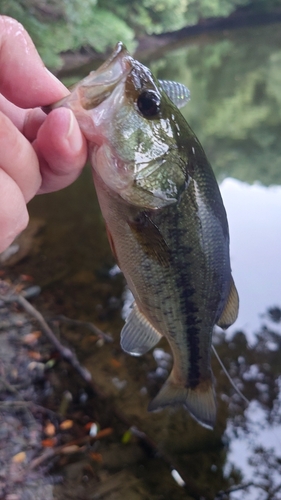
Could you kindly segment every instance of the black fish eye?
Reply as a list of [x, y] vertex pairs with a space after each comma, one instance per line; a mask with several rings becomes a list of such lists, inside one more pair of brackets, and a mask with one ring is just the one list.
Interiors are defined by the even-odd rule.
[[158, 115], [160, 111], [160, 99], [159, 95], [155, 92], [151, 90], [147, 90], [147, 91], [142, 92], [139, 96], [137, 100], [137, 105], [138, 109], [143, 116], [146, 117], [152, 117]]

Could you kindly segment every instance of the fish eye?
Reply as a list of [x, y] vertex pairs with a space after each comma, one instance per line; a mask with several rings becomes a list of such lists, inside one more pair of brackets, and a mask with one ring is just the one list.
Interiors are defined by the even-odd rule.
[[147, 90], [147, 91], [142, 92], [139, 96], [137, 100], [137, 105], [138, 109], [143, 116], [146, 117], [152, 117], [158, 115], [160, 111], [160, 99], [159, 95], [155, 92], [151, 90]]

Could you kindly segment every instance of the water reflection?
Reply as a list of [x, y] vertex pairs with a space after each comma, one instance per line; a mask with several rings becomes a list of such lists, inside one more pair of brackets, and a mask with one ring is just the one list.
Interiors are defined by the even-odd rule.
[[[281, 252], [281, 186], [266, 187], [259, 184], [250, 185], [232, 178], [226, 178], [220, 186], [228, 216], [231, 239], [231, 258], [234, 278], [240, 295], [240, 309], [238, 319], [225, 335], [218, 329], [215, 334], [214, 341], [221, 357], [234, 382], [251, 403], [246, 409], [241, 399], [230, 386], [224, 374], [215, 368], [219, 406], [219, 422], [224, 412], [221, 402], [228, 407], [227, 424], [223, 439], [230, 441], [227, 456], [223, 469], [225, 477], [232, 483], [233, 471], [241, 471], [241, 478], [238, 489], [230, 487], [231, 500], [256, 500], [279, 499], [280, 471], [279, 457], [281, 446], [281, 398], [280, 393], [281, 381], [281, 333], [280, 329], [281, 309], [281, 268], [279, 264]], [[168, 375], [166, 363], [170, 360], [166, 344], [163, 349], [157, 348], [152, 352], [157, 365], [155, 371], [148, 374], [148, 378], [155, 378], [161, 386]], [[124, 301], [122, 313], [123, 319], [127, 317], [133, 297], [127, 288], [123, 296]]]
[[[280, 324], [281, 288], [281, 217], [281, 186], [270, 187], [242, 182], [259, 180], [269, 184], [280, 184], [281, 124], [281, 31], [279, 26], [246, 31], [203, 46], [185, 47], [153, 64], [160, 78], [178, 79], [191, 88], [192, 100], [184, 112], [203, 144], [219, 179], [231, 175], [220, 184], [229, 219], [233, 275], [240, 295], [240, 310], [238, 319], [227, 335], [217, 330], [214, 340], [219, 354], [235, 383], [251, 403], [247, 409], [226, 378], [215, 359], [213, 365], [217, 382], [218, 406], [218, 421], [213, 433], [200, 428], [182, 409], [149, 415], [146, 410], [148, 402], [163, 384], [169, 370], [168, 346], [164, 341], [154, 353], [137, 359], [124, 354], [119, 347], [119, 334], [123, 324], [121, 307], [125, 316], [132, 299], [124, 290], [124, 282], [113, 262], [88, 170], [74, 185], [60, 193], [39, 197], [30, 204], [31, 215], [42, 218], [46, 223], [40, 236], [41, 250], [33, 248], [29, 257], [12, 270], [16, 275], [29, 273], [44, 290], [36, 305], [68, 316], [92, 321], [105, 331], [110, 331], [115, 338], [114, 344], [100, 347], [84, 332], [78, 335], [64, 331], [64, 337], [76, 350], [81, 361], [91, 370], [93, 377], [109, 395], [106, 408], [90, 395], [83, 405], [79, 398], [77, 408], [107, 425], [114, 425], [110, 404], [114, 404], [125, 413], [129, 421], [135, 422], [157, 442], [159, 448], [172, 455], [187, 477], [195, 477], [197, 485], [207, 488], [210, 499], [219, 498], [257, 500], [281, 498], [276, 471], [281, 474], [279, 460], [281, 427], [280, 368], [281, 337]], [[145, 493], [141, 498], [192, 498], [191, 492], [169, 482], [167, 468], [156, 456], [142, 454], [135, 466]], [[104, 465], [110, 477], [118, 470], [129, 470], [118, 429], [115, 443], [101, 444], [98, 450], [105, 458], [111, 445], [115, 446], [118, 465]], [[94, 479], [85, 498], [93, 498], [92, 494], [98, 487], [98, 482]], [[246, 489], [233, 490], [249, 481], [259, 483]], [[132, 442], [135, 457], [140, 447], [137, 442]], [[65, 372], [59, 372], [58, 380], [65, 380]], [[221, 490], [228, 491], [224, 496], [215, 495]]]
[[[281, 306], [281, 267], [280, 263], [281, 249], [281, 186], [266, 187], [258, 184], [251, 185], [229, 178], [222, 181], [221, 190], [229, 221], [231, 244], [231, 258], [233, 274], [240, 297], [239, 315], [237, 321], [228, 331], [232, 332], [240, 328], [247, 333], [248, 342], [253, 339], [253, 334], [261, 324], [261, 314], [271, 306]], [[267, 317], [266, 324], [270, 321]]]
[[182, 111], [192, 128], [196, 131], [217, 174], [221, 178], [227, 175], [249, 182], [258, 180], [266, 184], [281, 184], [280, 168], [281, 146], [280, 136], [281, 130], [281, 95], [280, 91], [281, 79], [281, 35], [280, 24], [228, 33], [222, 33], [219, 40], [203, 37], [198, 44], [183, 47], [169, 54], [152, 64], [153, 69], [161, 79], [177, 79], [191, 89], [191, 100]]
[[[231, 500], [266, 500], [270, 498], [277, 500], [280, 496], [280, 466], [278, 463], [281, 446], [281, 425], [275, 425], [269, 424], [266, 418], [266, 414], [254, 400], [245, 412], [251, 433], [241, 433], [239, 437], [234, 437], [230, 423], [226, 432], [230, 436], [231, 442], [229, 449], [228, 460], [225, 468], [226, 474], [233, 464], [243, 470], [243, 480], [245, 484], [251, 483], [250, 487], [243, 490], [232, 493]], [[270, 491], [275, 495], [270, 497]], [[262, 476], [267, 476], [267, 479]], [[268, 460], [269, 456], [271, 460]]]
[[[229, 446], [227, 459], [224, 469], [226, 476], [231, 472], [233, 466], [242, 473], [240, 483], [245, 486], [231, 494], [231, 500], [255, 500], [280, 499], [281, 489], [280, 476], [281, 472], [280, 461], [281, 438], [280, 355], [281, 340], [280, 319], [276, 317], [274, 330], [261, 325], [255, 335], [251, 336], [251, 346], [247, 343], [247, 338], [243, 332], [236, 332], [222, 349], [225, 339], [221, 336], [215, 339], [218, 343], [219, 352], [229, 372], [240, 389], [250, 401], [249, 406], [241, 414], [241, 407], [239, 410], [239, 396], [233, 395], [230, 400], [220, 378], [219, 382], [221, 398], [228, 403], [228, 421], [225, 435], [229, 440]], [[265, 318], [272, 317], [271, 312], [267, 311]], [[246, 488], [247, 483], [252, 485]]]

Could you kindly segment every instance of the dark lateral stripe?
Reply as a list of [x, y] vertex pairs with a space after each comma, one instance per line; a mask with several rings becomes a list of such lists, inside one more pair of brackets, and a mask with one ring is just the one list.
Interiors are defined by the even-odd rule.
[[201, 377], [200, 374], [199, 362], [200, 360], [200, 345], [199, 347], [200, 339], [200, 329], [195, 326], [187, 326], [187, 339], [189, 346], [189, 369], [188, 373], [189, 381], [188, 379], [189, 386], [193, 389], [198, 385]]
[[[173, 231], [173, 235], [176, 236], [177, 260], [174, 267], [176, 275], [175, 277], [180, 298], [180, 306], [183, 317], [186, 318], [185, 324], [186, 328], [186, 340], [189, 352], [189, 364], [187, 386], [193, 389], [198, 385], [201, 379], [200, 368], [200, 336], [201, 330], [200, 325], [202, 321], [199, 319], [197, 314], [199, 309], [194, 300], [195, 290], [190, 284], [190, 275], [189, 270], [191, 263], [186, 261], [186, 256], [192, 254], [192, 247], [183, 247], [181, 243], [186, 234], [180, 235], [181, 231]], [[182, 260], [179, 258], [182, 254]]]

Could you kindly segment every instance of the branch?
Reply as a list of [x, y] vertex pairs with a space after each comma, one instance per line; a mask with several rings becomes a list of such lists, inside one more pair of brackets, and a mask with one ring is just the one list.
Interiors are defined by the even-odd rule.
[[70, 452], [68, 454], [80, 452], [83, 445], [94, 443], [93, 442], [110, 435], [114, 430], [111, 428], [105, 428], [100, 431], [94, 436], [85, 436], [79, 439], [73, 440], [60, 446], [55, 447], [47, 450], [41, 455], [32, 461], [29, 466], [29, 470], [34, 470], [48, 460], [56, 456]]
[[113, 342], [112, 336], [103, 332], [92, 323], [90, 322], [79, 320], [74, 320], [63, 315], [59, 315], [52, 319], [59, 321], [61, 321], [70, 325], [71, 326], [83, 326], [87, 328], [97, 336], [106, 342]]
[[24, 298], [22, 294], [18, 294], [13, 291], [6, 296], [0, 295], [0, 300], [6, 303], [16, 302], [30, 315], [37, 320], [42, 330], [42, 331], [59, 352], [63, 358], [71, 364], [75, 370], [79, 373], [86, 383], [90, 384], [93, 390], [98, 396], [103, 397], [102, 393], [92, 380], [92, 377], [89, 371], [80, 364], [75, 353], [68, 348], [62, 345], [46, 322], [41, 313]]
[[256, 486], [253, 482], [249, 482], [249, 483], [242, 484], [235, 486], [232, 487], [226, 490], [220, 491], [217, 493], [214, 500], [222, 500], [226, 497], [224, 496], [240, 490], [244, 490], [251, 486]]

